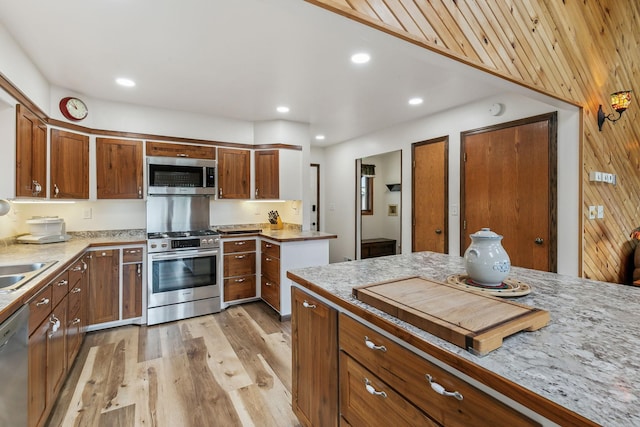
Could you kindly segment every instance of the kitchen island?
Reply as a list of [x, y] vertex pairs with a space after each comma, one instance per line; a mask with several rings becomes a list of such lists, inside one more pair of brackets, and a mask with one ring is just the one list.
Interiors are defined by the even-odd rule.
[[[501, 347], [481, 357], [397, 319], [354, 298], [353, 287], [414, 276], [418, 276], [443, 282], [452, 274], [465, 274], [462, 257], [422, 252], [294, 270], [287, 272], [295, 287], [317, 297], [339, 312], [348, 314], [383, 332], [411, 350], [438, 361], [442, 361], [458, 376], [477, 387], [487, 387], [486, 392], [542, 424], [579, 425], [594, 423], [610, 426], [625, 426], [640, 425], [640, 351], [637, 344], [640, 340], [640, 289], [629, 286], [599, 282], [568, 276], [514, 267], [509, 277], [529, 284], [533, 292], [512, 301], [548, 311], [552, 317], [548, 325], [536, 331], [518, 333], [505, 339]], [[534, 418], [539, 413], [544, 419]]]

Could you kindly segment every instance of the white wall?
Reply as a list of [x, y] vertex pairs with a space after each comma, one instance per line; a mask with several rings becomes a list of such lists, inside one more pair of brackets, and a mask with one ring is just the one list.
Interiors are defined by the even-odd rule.
[[[575, 223], [579, 215], [579, 121], [579, 113], [577, 108], [556, 103], [550, 100], [549, 104], [514, 93], [506, 93], [499, 97], [485, 100], [394, 127], [326, 148], [322, 165], [326, 172], [324, 190], [327, 199], [323, 206], [326, 230], [338, 234], [338, 238], [330, 242], [330, 258], [332, 263], [355, 257], [355, 216], [354, 191], [355, 159], [402, 149], [402, 165], [411, 165], [411, 143], [449, 135], [449, 253], [460, 254], [460, 239], [459, 218], [452, 208], [459, 211], [460, 195], [460, 132], [558, 110], [558, 271], [565, 274], [578, 275], [579, 225]], [[402, 170], [402, 251], [408, 254], [411, 250], [411, 167], [407, 166]], [[489, 106], [497, 102], [505, 104], [503, 115], [493, 117], [488, 113]]]

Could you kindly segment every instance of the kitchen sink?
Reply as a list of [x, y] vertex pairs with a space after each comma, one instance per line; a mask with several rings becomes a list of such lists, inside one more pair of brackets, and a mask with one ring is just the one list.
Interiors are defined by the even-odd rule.
[[35, 277], [46, 270], [58, 261], [50, 261], [48, 262], [41, 262], [10, 265], [0, 265], [0, 293], [9, 293], [17, 290], [23, 286]]

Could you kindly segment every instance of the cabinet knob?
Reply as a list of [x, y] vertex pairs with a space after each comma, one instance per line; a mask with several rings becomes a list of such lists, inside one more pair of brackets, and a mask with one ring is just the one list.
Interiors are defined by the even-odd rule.
[[258, 189], [259, 188], [256, 188], [255, 191], [255, 197], [258, 198], [258, 192], [259, 194]]
[[70, 293], [74, 293], [73, 294], [81, 292], [81, 288], [75, 287], [77, 288], [72, 289], [70, 292]]
[[138, 190], [138, 198], [142, 198], [143, 197], [142, 188], [143, 187], [139, 187]]
[[32, 192], [33, 196], [37, 196], [42, 190], [42, 188], [38, 181], [34, 180], [32, 182]]
[[538, 245], [542, 245], [544, 243], [544, 239], [543, 238], [537, 237], [534, 241], [534, 243]]
[[56, 185], [58, 184], [54, 184], [54, 197], [58, 197], [58, 196], [60, 192], [60, 190], [58, 186]]
[[427, 379], [430, 384], [432, 389], [437, 393], [441, 395], [450, 397], [454, 397], [458, 400], [463, 400], [463, 397], [461, 393], [457, 392], [458, 391], [452, 392], [446, 391], [446, 389], [441, 385], [435, 382], [430, 374], [426, 374], [425, 377]]
[[223, 194], [223, 192], [222, 187], [219, 187], [218, 194], [219, 198], [222, 198]]
[[441, 235], [442, 231], [441, 229], [437, 229], [436, 228], [435, 233], [439, 235], [440, 233]]

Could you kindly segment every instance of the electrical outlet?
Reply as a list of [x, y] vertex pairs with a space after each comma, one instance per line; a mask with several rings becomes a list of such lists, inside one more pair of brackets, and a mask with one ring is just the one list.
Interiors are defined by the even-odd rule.
[[600, 219], [604, 218], [604, 207], [600, 205], [598, 206], [597, 207], [597, 218]]
[[595, 219], [597, 213], [596, 206], [589, 206], [589, 219]]
[[602, 172], [595, 172], [595, 181], [597, 182], [601, 182], [603, 181]]

